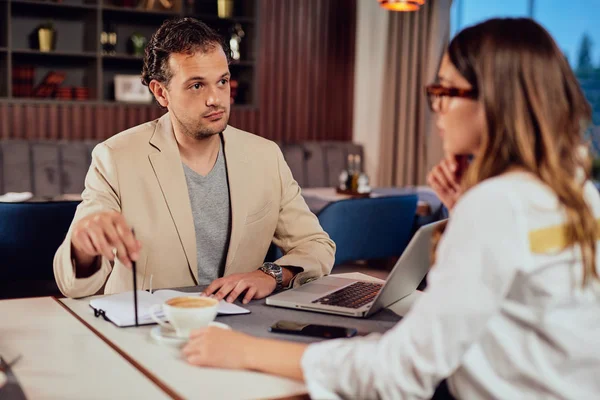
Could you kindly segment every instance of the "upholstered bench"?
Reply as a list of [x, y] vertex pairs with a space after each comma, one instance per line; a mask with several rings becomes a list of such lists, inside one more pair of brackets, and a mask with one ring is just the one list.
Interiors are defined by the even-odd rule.
[[[31, 192], [37, 197], [51, 198], [64, 194], [77, 194], [83, 192], [84, 180], [91, 161], [91, 153], [97, 142], [91, 141], [45, 141], [1, 140], [0, 145], [0, 194], [10, 192]], [[302, 187], [331, 187], [337, 185], [340, 172], [345, 168], [348, 154], [364, 154], [361, 146], [346, 142], [305, 142], [307, 143], [281, 145], [282, 151], [295, 178]]]
[[[0, 204], [0, 297], [16, 297], [34, 295], [55, 295], [60, 293], [54, 283], [52, 267], [53, 252], [63, 240], [74, 214], [78, 202], [57, 202], [53, 200], [79, 194], [83, 191], [85, 177], [91, 161], [91, 153], [97, 142], [85, 141], [44, 141], [4, 140], [0, 143], [0, 194], [10, 192], [32, 192], [36, 201], [47, 199], [48, 203], [26, 203]], [[339, 142], [315, 142], [295, 145], [282, 145], [282, 151], [294, 175], [302, 187], [336, 186], [339, 172], [345, 167], [348, 153], [362, 154], [362, 148], [351, 143]]]

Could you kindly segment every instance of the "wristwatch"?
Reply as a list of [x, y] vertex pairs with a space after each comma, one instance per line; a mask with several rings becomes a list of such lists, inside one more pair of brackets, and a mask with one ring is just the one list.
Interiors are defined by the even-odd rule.
[[274, 263], [270, 262], [266, 262], [258, 269], [263, 272], [273, 277], [276, 281], [276, 286], [275, 291], [280, 291], [283, 287], [283, 272], [282, 267]]

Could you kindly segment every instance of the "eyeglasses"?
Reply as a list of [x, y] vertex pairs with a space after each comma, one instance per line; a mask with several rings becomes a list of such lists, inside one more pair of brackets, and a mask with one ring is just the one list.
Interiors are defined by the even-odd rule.
[[446, 87], [439, 84], [430, 84], [425, 88], [429, 106], [433, 112], [444, 112], [447, 108], [448, 98], [455, 97], [466, 98], [475, 100], [479, 97], [476, 89], [465, 89], [450, 87]]

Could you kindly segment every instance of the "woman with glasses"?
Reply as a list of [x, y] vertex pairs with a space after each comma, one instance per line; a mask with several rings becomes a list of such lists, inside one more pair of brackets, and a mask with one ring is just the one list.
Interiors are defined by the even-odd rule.
[[[444, 143], [446, 157], [435, 166], [430, 172], [427, 177], [427, 181], [429, 185], [436, 193], [448, 210], [452, 210], [462, 193], [461, 180], [473, 154], [461, 154], [451, 153], [448, 147], [450, 142]], [[440, 78], [440, 82], [426, 86], [426, 92], [429, 105], [432, 111], [436, 113], [443, 113], [448, 107], [449, 102], [452, 97], [471, 99], [478, 99], [478, 92], [472, 88], [468, 89], [455, 87], [444, 86], [444, 80]]]
[[588, 178], [588, 160], [578, 149], [582, 142], [582, 132], [590, 121], [591, 110], [564, 56], [548, 33], [530, 19], [494, 19], [463, 30], [451, 42], [439, 70], [438, 83], [426, 89], [445, 148], [448, 154], [474, 154], [461, 186], [464, 192], [454, 207], [453, 216], [440, 243], [425, 294], [417, 300], [408, 314], [386, 334], [303, 345], [252, 337], [244, 334], [211, 328], [195, 332], [182, 354], [194, 365], [257, 370], [305, 381], [314, 398], [321, 398], [323, 390], [340, 398], [429, 398], [444, 378], [454, 396], [467, 399], [567, 398], [580, 399], [597, 398], [600, 391], [600, 291], [597, 244], [599, 234], [600, 196]]

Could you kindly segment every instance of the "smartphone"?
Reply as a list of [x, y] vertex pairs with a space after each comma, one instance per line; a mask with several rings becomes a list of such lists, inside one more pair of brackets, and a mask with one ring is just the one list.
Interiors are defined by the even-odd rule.
[[325, 338], [347, 338], [355, 336], [358, 331], [354, 328], [350, 328], [338, 326], [319, 325], [315, 324], [301, 323], [290, 321], [278, 321], [269, 328], [269, 332], [280, 333], [284, 333]]

